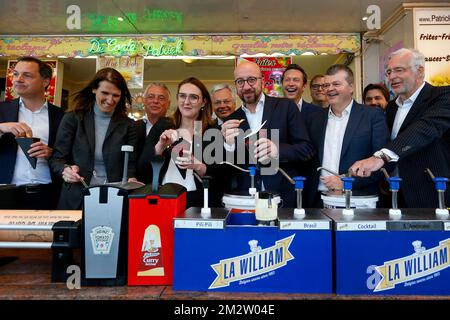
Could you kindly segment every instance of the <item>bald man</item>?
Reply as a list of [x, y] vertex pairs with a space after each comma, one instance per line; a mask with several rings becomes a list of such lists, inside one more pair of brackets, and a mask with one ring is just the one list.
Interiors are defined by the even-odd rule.
[[[273, 161], [277, 161], [279, 167], [283, 169], [292, 177], [298, 175], [302, 162], [309, 160], [313, 157], [314, 149], [310, 142], [303, 118], [295, 102], [286, 98], [275, 98], [263, 94], [263, 82], [260, 68], [255, 62], [245, 61], [238, 64], [234, 72], [234, 76], [237, 94], [243, 102], [242, 106], [229, 116], [222, 126], [222, 133], [226, 141], [225, 148], [229, 153], [232, 149], [236, 156], [240, 156], [236, 152], [242, 149], [236, 148], [236, 144], [244, 138], [243, 132], [256, 131], [265, 122], [262, 128], [267, 130], [266, 137], [261, 134], [255, 143], [255, 159], [259, 164]], [[255, 180], [257, 190], [266, 190], [279, 193], [282, 199], [284, 207], [296, 207], [296, 197], [293, 185], [278, 171], [271, 175], [264, 175], [263, 170], [258, 170]], [[248, 191], [250, 184], [250, 178], [248, 173], [243, 173], [236, 170], [234, 174], [237, 181], [237, 191]], [[236, 163], [243, 168], [248, 168], [250, 161], [246, 156], [245, 163]], [[271, 139], [278, 134], [278, 139]]]

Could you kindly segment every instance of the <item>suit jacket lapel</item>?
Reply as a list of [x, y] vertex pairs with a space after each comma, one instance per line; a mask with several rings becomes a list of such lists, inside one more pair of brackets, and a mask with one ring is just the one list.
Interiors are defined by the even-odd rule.
[[399, 133], [411, 123], [414, 119], [417, 114], [425, 104], [424, 102], [428, 99], [431, 86], [427, 83], [426, 82], [424, 86], [413, 104], [399, 130]]
[[138, 135], [142, 135], [145, 139], [148, 136], [155, 126], [156, 125], [152, 125], [151, 129], [150, 129], [148, 134], [147, 135], [146, 128], [146, 122], [142, 120], [141, 119], [137, 129], [138, 131]]
[[362, 107], [354, 101], [353, 104], [352, 108], [344, 135], [341, 151], [340, 160], [344, 156], [346, 151], [350, 144], [351, 138], [352, 140], [353, 135], [359, 124], [362, 116]]
[[[56, 121], [56, 117], [55, 110], [52, 105], [49, 102], [48, 105], [48, 111], [49, 131], [49, 138], [48, 145], [53, 146], [55, 141], [57, 130]], [[55, 105], [54, 107], [57, 108]]]
[[7, 121], [12, 122], [18, 122], [19, 108], [19, 99], [15, 99], [9, 103], [11, 107], [5, 108], [5, 114], [6, 112], [5, 118]]
[[245, 113], [242, 108], [239, 108], [236, 113], [236, 119], [241, 120], [239, 119], [244, 119], [247, 121], [243, 121], [240, 125], [239, 128], [243, 130], [245, 132], [250, 129], [249, 123]]
[[94, 117], [94, 113], [92, 109], [89, 113], [85, 114], [83, 118], [85, 134], [86, 134], [89, 146], [89, 149], [92, 155], [96, 154], [95, 153], [95, 130]]
[[121, 122], [120, 123], [120, 119], [112, 117], [108, 127], [107, 131], [105, 135], [105, 141], [107, 141], [109, 137], [115, 129]]
[[[271, 124], [272, 114], [276, 106], [277, 100], [272, 98], [268, 96], [265, 96], [265, 100], [263, 112], [263, 115], [261, 125], [265, 121], [267, 121], [263, 129], [269, 129]], [[270, 135], [268, 131], [267, 136], [270, 139]]]
[[324, 149], [325, 137], [328, 119], [328, 110], [327, 112], [323, 112], [323, 114], [321, 118], [320, 117], [320, 121], [317, 125], [319, 131], [320, 129], [319, 141], [319, 151], [318, 149], [319, 155], [319, 160], [321, 164], [323, 159]]
[[389, 102], [389, 103], [386, 109], [386, 119], [389, 130], [392, 131], [392, 129], [396, 114], [398, 110], [398, 106], [395, 101], [396, 99], [396, 97], [393, 101]]

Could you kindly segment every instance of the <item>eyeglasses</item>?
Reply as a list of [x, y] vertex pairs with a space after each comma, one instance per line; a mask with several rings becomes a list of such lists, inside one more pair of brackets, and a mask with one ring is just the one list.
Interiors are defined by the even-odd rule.
[[247, 79], [239, 78], [235, 80], [235, 84], [239, 87], [243, 87], [245, 84], [246, 81], [250, 86], [254, 86], [257, 82], [259, 78], [260, 79], [263, 77], [248, 77]]
[[195, 94], [178, 93], [177, 96], [179, 101], [182, 102], [186, 101], [186, 99], [188, 99], [190, 103], [194, 104], [199, 102], [200, 98], [201, 97]]
[[212, 103], [216, 106], [220, 106], [222, 103], [228, 105], [232, 103], [234, 101], [230, 100], [217, 100]]
[[325, 84], [312, 84], [311, 87], [313, 90], [318, 90], [322, 88], [323, 89], [325, 88]]
[[324, 83], [322, 86], [324, 90], [326, 90], [330, 88], [331, 86], [336, 87], [341, 87], [343, 84], [340, 82], [333, 82], [331, 83]]
[[156, 95], [151, 94], [149, 95], [144, 97], [144, 99], [149, 100], [156, 100], [160, 102], [163, 102], [167, 100], [167, 98], [165, 96], [161, 95], [156, 96]]
[[396, 68], [388, 69], [385, 72], [386, 77], [388, 77], [395, 74], [399, 74], [399, 75], [404, 73], [407, 69], [412, 68], [410, 67], [405, 68], [403, 67], [394, 67]]

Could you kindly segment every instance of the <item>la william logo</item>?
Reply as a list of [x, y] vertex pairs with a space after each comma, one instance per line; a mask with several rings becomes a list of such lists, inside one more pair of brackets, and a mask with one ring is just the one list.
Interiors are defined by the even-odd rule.
[[442, 270], [447, 269], [450, 265], [450, 238], [439, 241], [439, 245], [429, 249], [422, 246], [422, 242], [419, 240], [412, 241], [412, 245], [414, 249], [414, 253], [397, 259], [385, 262], [380, 266], [376, 266], [375, 269], [382, 277], [374, 289], [373, 292], [388, 290], [395, 288], [396, 285], [407, 282], [433, 274]]
[[211, 265], [217, 276], [208, 289], [214, 289], [228, 286], [233, 282], [252, 278], [275, 270], [286, 266], [289, 261], [295, 258], [289, 250], [289, 248], [294, 238], [295, 234], [290, 236], [276, 241], [274, 245], [263, 249], [258, 244], [258, 240], [251, 240], [247, 242], [250, 247], [250, 253], [221, 260], [218, 263]]

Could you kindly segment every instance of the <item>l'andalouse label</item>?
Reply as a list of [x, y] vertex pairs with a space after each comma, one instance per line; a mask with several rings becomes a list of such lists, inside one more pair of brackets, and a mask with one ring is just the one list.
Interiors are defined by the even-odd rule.
[[[276, 241], [274, 245], [263, 249], [260, 247], [251, 247], [251, 251], [250, 253], [221, 260], [216, 264], [211, 265], [217, 276], [211, 284], [209, 289], [214, 289], [228, 286], [233, 282], [242, 280], [254, 277], [286, 266], [287, 262], [295, 258], [289, 250], [289, 247], [294, 238], [295, 234], [290, 236]], [[257, 244], [258, 240], [249, 241]]]

